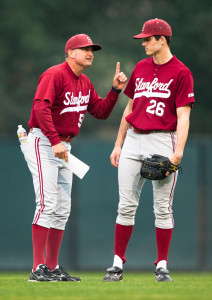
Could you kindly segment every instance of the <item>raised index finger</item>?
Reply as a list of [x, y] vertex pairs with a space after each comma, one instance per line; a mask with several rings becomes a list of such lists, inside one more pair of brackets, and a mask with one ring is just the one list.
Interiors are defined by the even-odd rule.
[[120, 72], [120, 62], [117, 62], [116, 68], [116, 72], [115, 75], [118, 75]]

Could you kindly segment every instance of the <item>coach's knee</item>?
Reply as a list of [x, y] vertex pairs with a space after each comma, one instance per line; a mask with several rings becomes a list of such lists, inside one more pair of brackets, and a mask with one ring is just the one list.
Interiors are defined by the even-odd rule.
[[64, 230], [67, 222], [70, 215], [70, 211], [68, 212], [69, 211], [65, 212], [67, 213], [61, 214], [56, 213], [52, 219], [51, 226], [51, 227], [55, 228], [59, 230]]

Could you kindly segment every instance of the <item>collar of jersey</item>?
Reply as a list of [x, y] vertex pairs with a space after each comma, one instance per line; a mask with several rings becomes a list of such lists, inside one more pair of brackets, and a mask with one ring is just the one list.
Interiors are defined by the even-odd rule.
[[80, 76], [77, 76], [72, 70], [66, 61], [64, 62], [67, 69], [69, 73], [72, 77], [74, 77], [75, 80], [78, 80]]
[[159, 68], [167, 65], [173, 62], [174, 59], [175, 61], [175, 55], [173, 55], [173, 57], [167, 62], [163, 64], [156, 64], [153, 59], [153, 56], [152, 58], [152, 62], [155, 67]]

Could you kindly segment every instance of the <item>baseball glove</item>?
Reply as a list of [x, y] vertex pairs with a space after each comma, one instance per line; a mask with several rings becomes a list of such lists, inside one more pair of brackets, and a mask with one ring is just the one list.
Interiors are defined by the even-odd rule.
[[171, 173], [175, 172], [180, 168], [181, 168], [180, 164], [178, 165], [173, 164], [169, 159], [168, 157], [165, 157], [161, 155], [154, 154], [149, 158], [144, 159], [141, 168], [140, 173], [141, 177], [146, 178], [152, 180], [161, 180], [165, 178], [166, 177], [165, 175], [168, 170]]

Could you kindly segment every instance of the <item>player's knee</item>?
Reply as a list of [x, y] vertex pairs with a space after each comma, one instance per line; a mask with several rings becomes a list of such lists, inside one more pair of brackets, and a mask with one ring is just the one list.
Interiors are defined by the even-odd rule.
[[118, 211], [119, 214], [125, 215], [130, 217], [134, 217], [136, 212], [137, 206], [137, 205], [131, 203], [129, 204], [119, 204]]
[[157, 227], [166, 229], [173, 228], [173, 223], [174, 223], [172, 211], [168, 212], [163, 210], [155, 212], [155, 226]]
[[118, 211], [118, 215], [117, 219], [119, 220], [120, 224], [125, 225], [133, 225], [135, 221], [135, 215], [137, 207], [138, 206], [126, 205], [119, 205]]
[[168, 215], [172, 214], [172, 206], [170, 202], [169, 204], [169, 199], [166, 199], [162, 198], [164, 199], [160, 199], [156, 201], [155, 200], [154, 207], [154, 214], [160, 216], [162, 217], [160, 218], [164, 218], [168, 217], [166, 215]]

